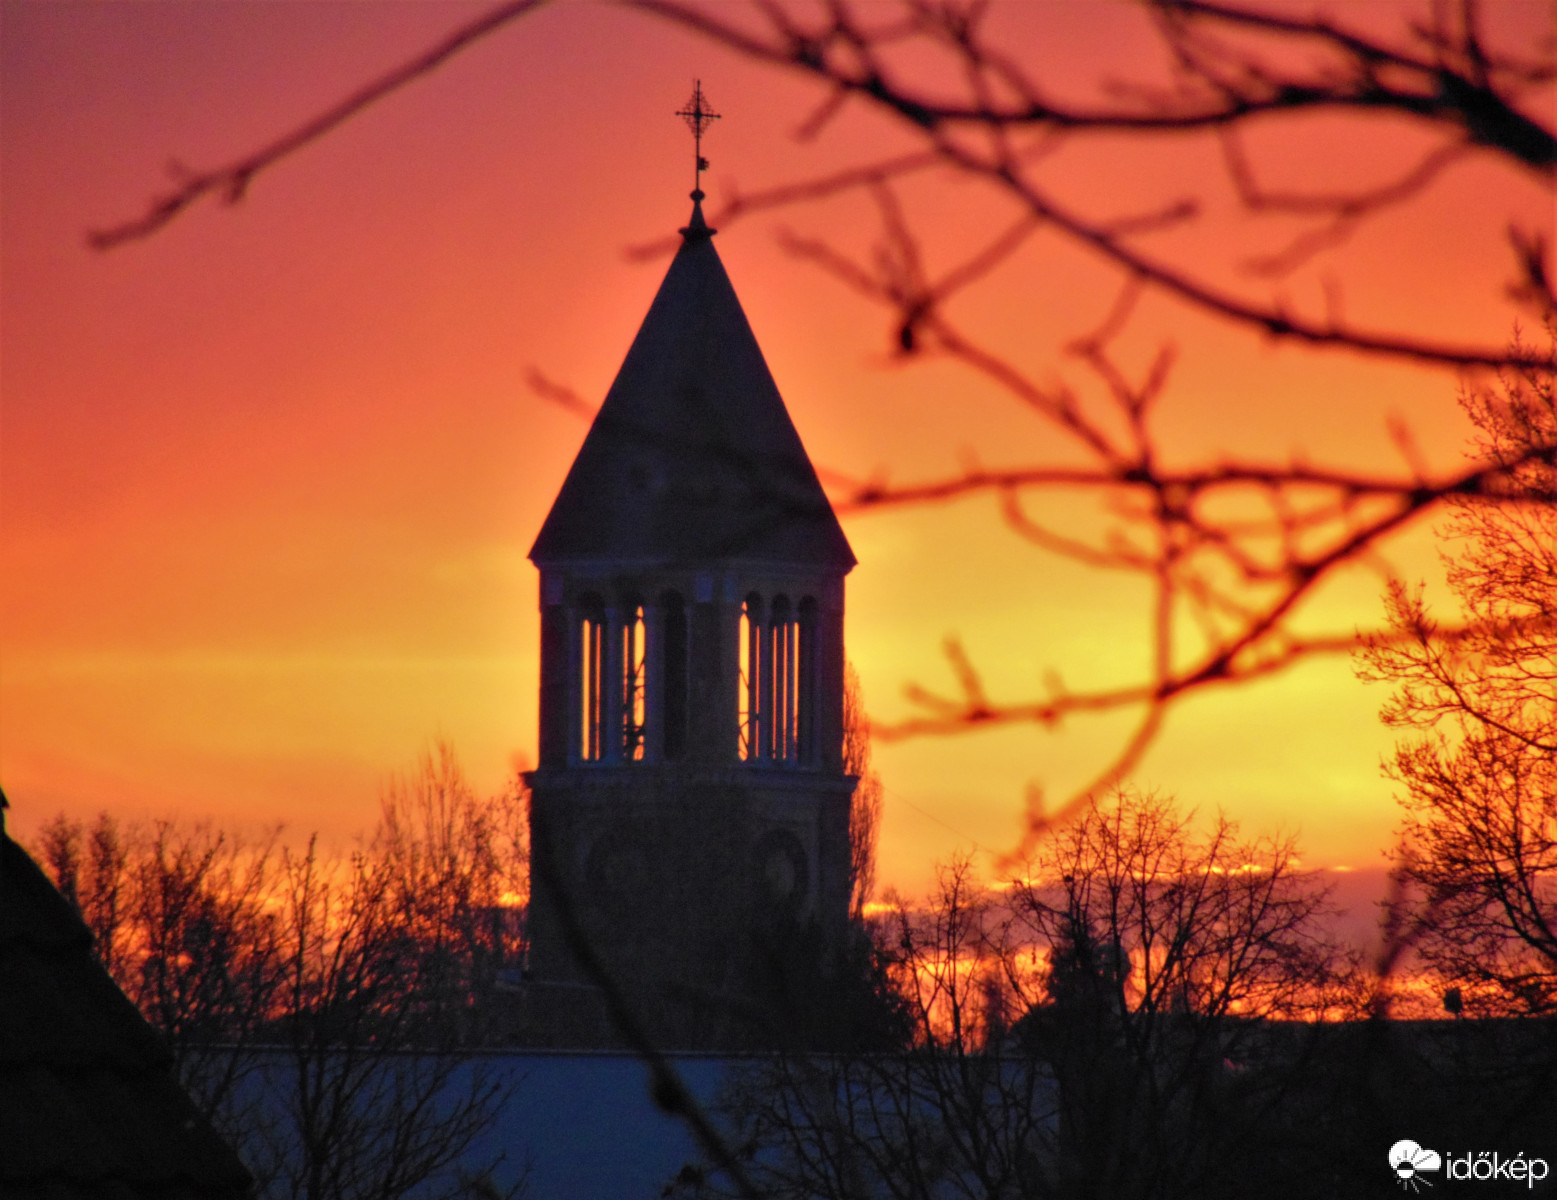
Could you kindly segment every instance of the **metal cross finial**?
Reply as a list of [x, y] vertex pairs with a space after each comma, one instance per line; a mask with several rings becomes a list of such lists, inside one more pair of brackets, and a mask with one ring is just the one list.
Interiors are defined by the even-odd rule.
[[695, 136], [695, 173], [694, 198], [702, 199], [700, 182], [701, 172], [709, 167], [709, 163], [701, 154], [701, 139], [704, 132], [721, 115], [712, 110], [701, 90], [700, 80], [696, 80], [691, 98], [685, 107], [676, 114], [684, 119]]

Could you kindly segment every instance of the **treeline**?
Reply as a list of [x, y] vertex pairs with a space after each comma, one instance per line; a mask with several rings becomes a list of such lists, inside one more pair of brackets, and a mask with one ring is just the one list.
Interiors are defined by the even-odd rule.
[[320, 1200], [399, 1196], [421, 1186], [427, 1196], [467, 1194], [473, 1178], [466, 1152], [492, 1122], [509, 1085], [474, 1058], [476, 1048], [511, 1040], [516, 987], [525, 952], [524, 908], [528, 885], [527, 818], [521, 780], [494, 797], [479, 798], [464, 778], [452, 750], [443, 744], [385, 790], [378, 825], [350, 851], [323, 853], [315, 837], [297, 846], [273, 836], [252, 841], [206, 825], [125, 827], [104, 814], [88, 828], [60, 816], [40, 832], [38, 858], [94, 933], [96, 953], [116, 981], [169, 1043], [180, 1079], [254, 1170], [263, 1194]]
[[[995, 884], [981, 881], [966, 861], [948, 864], [927, 901], [873, 906], [825, 986], [796, 995], [795, 1026], [830, 1034], [748, 1062], [733, 1077], [719, 1116], [728, 1143], [763, 1195], [825, 1198], [883, 1194], [1078, 1197], [1331, 1196], [1386, 1168], [1385, 1151], [1406, 1134], [1423, 1144], [1538, 1154], [1557, 1125], [1557, 1044], [1548, 1021], [1385, 1020], [1391, 977], [1336, 936], [1336, 913], [1322, 873], [1302, 870], [1291, 839], [1243, 836], [1226, 820], [1198, 826], [1171, 798], [1120, 788], [1041, 840], [1033, 858]], [[105, 817], [88, 829], [57, 819], [41, 836], [41, 857], [96, 933], [103, 962], [170, 1041], [183, 1080], [239, 1147], [269, 1195], [314, 1198], [474, 1194], [468, 1154], [507, 1094], [478, 1052], [527, 1039], [519, 997], [527, 865], [523, 786], [478, 800], [446, 746], [388, 789], [375, 831], [342, 856], [169, 824], [125, 832]], [[683, 1194], [724, 1195], [727, 1177], [692, 1164], [675, 1185]]]
[[673, 1195], [849, 1199], [868, 1196], [1152, 1200], [1381, 1194], [1397, 1181], [1387, 1154], [1402, 1139], [1441, 1149], [1557, 1158], [1557, 1031], [1549, 1019], [1389, 1020], [1389, 994], [1401, 981], [1335, 937], [1336, 913], [1322, 873], [1301, 870], [1292, 840], [1244, 837], [1225, 820], [1200, 829], [1172, 799], [1122, 788], [1040, 840], [1033, 859], [995, 884], [980, 880], [966, 861], [942, 868], [937, 895], [927, 904], [899, 904], [873, 920], [874, 945], [890, 987], [900, 1041], [897, 1051], [776, 1055], [750, 1063], [727, 1091], [721, 1113], [727, 1145], [747, 1177], [742, 1187], [708, 1163], [687, 1165]]

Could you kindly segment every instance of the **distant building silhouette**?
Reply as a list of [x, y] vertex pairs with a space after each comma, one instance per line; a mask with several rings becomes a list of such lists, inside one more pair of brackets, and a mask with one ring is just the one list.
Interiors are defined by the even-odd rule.
[[660, 1044], [686, 1049], [760, 1044], [771, 1031], [776, 958], [825, 960], [845, 933], [849, 898], [848, 811], [855, 780], [842, 764], [844, 578], [856, 561], [798, 436], [716, 250], [696, 192], [681, 246], [529, 554], [541, 572], [540, 762], [531, 774], [533, 879], [530, 916], [532, 1009], [544, 1036], [562, 1044], [610, 1044], [616, 1037], [578, 952], [582, 942], [600, 959]]
[[244, 1200], [252, 1194], [252, 1179], [230, 1146], [221, 1138], [175, 1079], [169, 1049], [92, 954], [92, 933], [31, 857], [5, 831], [6, 796], [0, 791], [0, 1197], [15, 1200]]

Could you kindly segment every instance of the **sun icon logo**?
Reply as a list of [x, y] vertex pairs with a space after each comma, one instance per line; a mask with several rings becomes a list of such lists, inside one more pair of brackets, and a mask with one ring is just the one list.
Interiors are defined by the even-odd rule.
[[1436, 1172], [1442, 1168], [1441, 1156], [1435, 1151], [1429, 1150], [1410, 1140], [1401, 1140], [1394, 1144], [1388, 1152], [1388, 1161], [1401, 1187], [1419, 1191], [1422, 1185], [1432, 1186], [1432, 1181], [1421, 1177], [1423, 1172]]

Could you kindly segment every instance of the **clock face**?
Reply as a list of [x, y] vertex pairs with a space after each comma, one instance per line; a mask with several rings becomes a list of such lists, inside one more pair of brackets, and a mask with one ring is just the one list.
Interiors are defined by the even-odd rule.
[[805, 851], [798, 838], [788, 830], [771, 830], [758, 840], [755, 857], [758, 891], [767, 901], [788, 906], [798, 906], [805, 900], [809, 884], [809, 873]]

